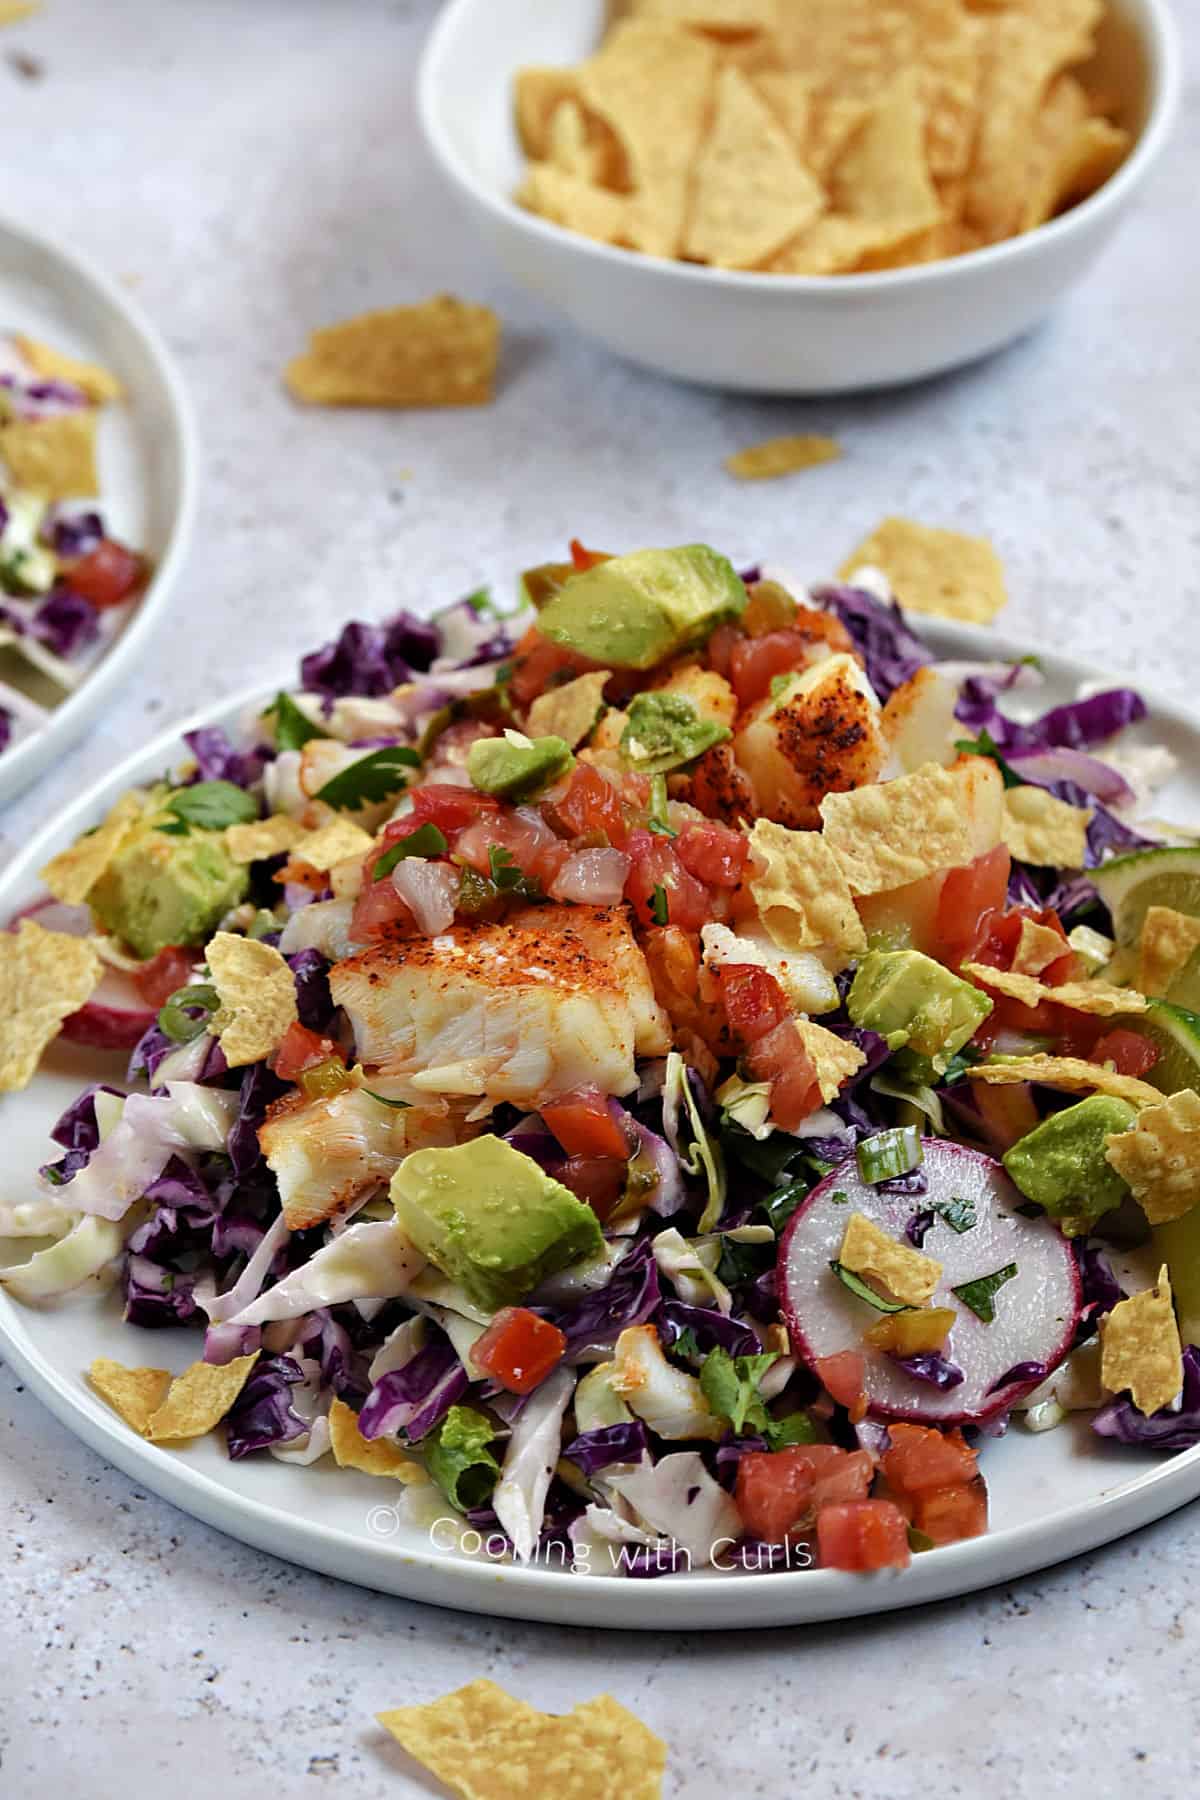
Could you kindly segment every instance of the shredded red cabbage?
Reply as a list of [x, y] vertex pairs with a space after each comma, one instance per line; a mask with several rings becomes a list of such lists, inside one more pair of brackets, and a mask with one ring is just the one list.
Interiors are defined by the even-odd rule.
[[328, 707], [336, 697], [347, 695], [378, 697], [412, 678], [415, 672], [426, 672], [441, 649], [441, 634], [436, 625], [403, 610], [380, 626], [361, 621], [347, 622], [337, 639], [301, 659], [300, 676], [305, 689], [322, 695]]
[[651, 1452], [645, 1423], [636, 1419], [581, 1434], [563, 1449], [562, 1455], [579, 1466], [586, 1476], [615, 1463], [638, 1463]]
[[289, 1442], [307, 1433], [310, 1426], [291, 1409], [290, 1389], [303, 1381], [303, 1372], [292, 1357], [281, 1355], [260, 1358], [227, 1417], [227, 1445], [230, 1458], [236, 1460], [279, 1443]]
[[885, 702], [895, 690], [933, 660], [929, 649], [908, 627], [899, 605], [883, 603], [864, 590], [846, 586], [822, 586], [812, 591], [818, 604], [835, 613], [847, 630], [864, 662], [868, 678], [879, 699]]
[[1181, 1404], [1178, 1410], [1164, 1408], [1149, 1416], [1139, 1413], [1128, 1396], [1115, 1399], [1100, 1409], [1092, 1418], [1092, 1429], [1099, 1435], [1112, 1438], [1126, 1444], [1170, 1451], [1189, 1449], [1200, 1443], [1200, 1350], [1189, 1345], [1183, 1352], [1183, 1383]]

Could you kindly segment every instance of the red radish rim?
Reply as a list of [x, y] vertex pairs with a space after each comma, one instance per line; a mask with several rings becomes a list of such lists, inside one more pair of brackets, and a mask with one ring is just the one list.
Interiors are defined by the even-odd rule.
[[[1013, 1382], [988, 1399], [986, 1410], [937, 1414], [936, 1427], [984, 1424], [1035, 1388], [1063, 1362], [1073, 1346], [1082, 1306], [1082, 1288], [1078, 1265], [1067, 1239], [1062, 1239], [1071, 1276], [1073, 1307], [1065, 1323], [1063, 1339], [1052, 1357], [1045, 1364], [1045, 1373], [1027, 1381]], [[791, 1239], [808, 1210], [826, 1190], [836, 1187], [840, 1173], [857, 1162], [853, 1152], [810, 1191], [790, 1218], [779, 1241], [776, 1268], [776, 1286], [780, 1311], [786, 1324], [793, 1353], [815, 1374], [815, 1358], [790, 1302], [785, 1274]], [[867, 1417], [925, 1425], [931, 1423], [928, 1413], [919, 1406], [906, 1408], [868, 1402]], [[951, 1139], [957, 1151], [985, 1164], [1018, 1193], [999, 1161]], [[942, 1143], [938, 1138], [922, 1138], [922, 1145]]]

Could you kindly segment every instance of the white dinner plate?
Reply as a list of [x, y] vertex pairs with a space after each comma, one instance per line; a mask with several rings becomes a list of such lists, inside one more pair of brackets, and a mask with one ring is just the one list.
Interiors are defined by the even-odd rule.
[[[139, 1440], [88, 1388], [83, 1373], [96, 1355], [181, 1369], [195, 1357], [199, 1339], [190, 1331], [143, 1333], [122, 1324], [115, 1295], [35, 1311], [0, 1292], [0, 1352], [24, 1382], [69, 1429], [130, 1476], [189, 1513], [248, 1544], [364, 1586], [456, 1608], [546, 1621], [661, 1630], [779, 1625], [835, 1618], [919, 1604], [1005, 1581], [1091, 1549], [1156, 1519], [1200, 1495], [1200, 1449], [1162, 1457], [1095, 1437], [1084, 1416], [1036, 1437], [1017, 1422], [1003, 1439], [985, 1443], [981, 1460], [991, 1496], [992, 1530], [981, 1538], [918, 1555], [904, 1572], [864, 1577], [829, 1570], [727, 1575], [705, 1570], [650, 1581], [495, 1563], [482, 1545], [475, 1556], [440, 1548], [435, 1534], [403, 1524], [394, 1504], [401, 1491], [389, 1482], [324, 1464], [302, 1469], [262, 1455], [230, 1463], [215, 1435], [175, 1451]], [[0, 878], [0, 919], [37, 895], [37, 867], [100, 818], [123, 788], [160, 774], [183, 754], [179, 731], [204, 723], [238, 724], [277, 690], [255, 690], [166, 734], [124, 762], [29, 845]], [[0, 1099], [5, 1199], [23, 1198], [36, 1167], [46, 1158], [48, 1127], [87, 1081], [122, 1078], [124, 1059], [59, 1044], [26, 1092]], [[1168, 819], [1200, 818], [1200, 722], [1175, 706], [1152, 702], [1152, 718], [1128, 734], [1131, 741], [1164, 743], [1179, 758], [1181, 771], [1158, 807]], [[1019, 656], [1029, 650], [965, 628], [916, 623], [942, 656]], [[1020, 696], [1028, 713], [1070, 698], [1098, 673], [1054, 655], [1045, 655], [1046, 687]], [[25, 1260], [30, 1246], [0, 1242], [6, 1261]]]
[[87, 729], [115, 684], [134, 670], [183, 560], [193, 514], [196, 461], [189, 403], [159, 337], [124, 292], [73, 252], [42, 239], [16, 223], [0, 218], [0, 337], [19, 332], [114, 371], [127, 391], [124, 399], [101, 409], [97, 434], [100, 493], [94, 502], [111, 534], [150, 557], [154, 572], [143, 593], [130, 605], [103, 615], [101, 639], [72, 663], [80, 679], [65, 696], [48, 682], [39, 695], [47, 711], [5, 697], [15, 716], [14, 739], [0, 757], [0, 803], [13, 798]]

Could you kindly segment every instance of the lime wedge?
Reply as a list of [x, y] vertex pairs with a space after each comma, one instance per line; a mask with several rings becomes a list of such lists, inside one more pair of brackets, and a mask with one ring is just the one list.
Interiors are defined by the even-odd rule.
[[1200, 951], [1197, 951], [1171, 982], [1165, 997], [1174, 1005], [1195, 1012], [1200, 1012]]
[[1186, 1088], [1200, 1089], [1200, 1015], [1164, 1000], [1151, 999], [1144, 1014], [1123, 1016], [1118, 1023], [1143, 1033], [1154, 1042], [1159, 1052], [1158, 1060], [1144, 1079], [1168, 1095]]
[[1114, 933], [1119, 946], [1136, 944], [1147, 909], [1153, 905], [1169, 907], [1189, 916], [1200, 916], [1200, 848], [1188, 846], [1152, 849], [1114, 858], [1088, 873], [1113, 917]]

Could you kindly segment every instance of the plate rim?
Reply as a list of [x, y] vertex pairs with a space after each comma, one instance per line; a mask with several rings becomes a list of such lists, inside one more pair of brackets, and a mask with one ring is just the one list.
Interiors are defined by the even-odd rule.
[[[30, 1310], [0, 1291], [0, 1354], [49, 1411], [89, 1448], [181, 1510], [249, 1546], [364, 1587], [458, 1610], [585, 1627], [658, 1630], [745, 1629], [813, 1623], [908, 1608], [967, 1594], [1069, 1560], [1155, 1521], [1200, 1497], [1200, 1446], [1170, 1456], [1103, 1491], [1028, 1521], [916, 1558], [906, 1571], [867, 1578], [832, 1570], [697, 1574], [645, 1585], [614, 1575], [566, 1577], [560, 1571], [483, 1563], [466, 1556], [397, 1548], [232, 1490], [188, 1460], [188, 1452], [168, 1451], [137, 1438], [88, 1391], [81, 1370], [71, 1382], [33, 1341], [25, 1321]], [[120, 761], [46, 823], [0, 874], [0, 913], [22, 903], [37, 868], [59, 843], [110, 804], [114, 792], [180, 752], [183, 733], [203, 724], [230, 723], [279, 690], [266, 680], [196, 710]], [[1009, 660], [1030, 654], [1029, 648], [975, 627], [917, 615], [915, 626], [939, 658]], [[1138, 681], [1150, 715], [1200, 737], [1200, 708], [1166, 698]], [[1110, 679], [1102, 669], [1051, 649], [1039, 653], [1052, 673], [1070, 682]]]
[[191, 543], [198, 502], [198, 435], [190, 395], [161, 334], [141, 308], [90, 257], [34, 229], [15, 217], [0, 211], [0, 244], [13, 239], [56, 264], [79, 291], [116, 314], [138, 342], [163, 396], [177, 463], [176, 489], [163, 550], [132, 616], [95, 666], [54, 709], [47, 723], [0, 755], [0, 803], [10, 803], [38, 778], [55, 756], [71, 750], [111, 692], [143, 651], [165, 612]]

